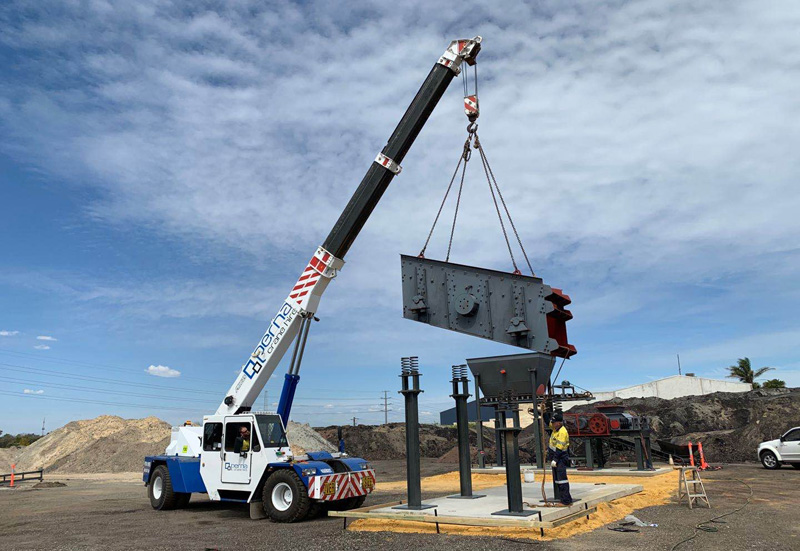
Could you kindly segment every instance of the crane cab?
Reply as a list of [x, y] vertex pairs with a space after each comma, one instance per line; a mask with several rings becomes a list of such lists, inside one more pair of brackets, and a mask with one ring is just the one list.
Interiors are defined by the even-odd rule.
[[211, 501], [262, 502], [265, 513], [272, 519], [281, 522], [292, 522], [312, 516], [324, 506], [341, 510], [359, 507], [375, 485], [374, 471], [364, 459], [350, 457], [343, 453], [309, 452], [296, 458], [292, 453], [281, 417], [271, 412], [248, 412], [235, 415], [215, 415], [206, 417], [202, 427], [178, 427], [173, 430], [172, 440], [164, 455], [145, 457], [143, 479], [148, 488], [151, 504], [156, 509], [170, 509], [186, 506], [192, 493], [207, 493]]

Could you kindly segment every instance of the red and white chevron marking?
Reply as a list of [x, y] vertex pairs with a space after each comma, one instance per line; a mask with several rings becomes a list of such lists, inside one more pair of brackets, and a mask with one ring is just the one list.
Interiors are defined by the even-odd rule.
[[310, 261], [290, 293], [289, 298], [293, 299], [300, 305], [302, 300], [311, 290], [327, 267], [327, 263], [331, 257], [330, 253], [325, 253], [321, 259], [315, 255]]
[[332, 501], [365, 495], [371, 493], [375, 486], [374, 470], [361, 471], [323, 475], [309, 477], [309, 497], [313, 499]]

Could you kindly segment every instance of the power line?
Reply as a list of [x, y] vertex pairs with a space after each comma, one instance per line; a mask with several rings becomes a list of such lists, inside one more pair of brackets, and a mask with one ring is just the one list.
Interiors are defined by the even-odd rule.
[[[187, 401], [197, 403], [198, 399], [169, 396], [165, 396], [121, 391], [92, 387], [88, 387], [73, 385], [35, 381], [4, 377], [0, 377], [0, 380], [12, 383], [24, 385], [49, 387], [50, 388], [59, 388], [67, 390], [83, 392], [99, 392], [109, 394], [157, 399], [167, 401]], [[211, 404], [211, 399], [206, 401]]]
[[[125, 407], [142, 408], [150, 410], [155, 409], [150, 405], [125, 403], [119, 402], [110, 402], [84, 399], [56, 397], [28, 394], [24, 394], [5, 391], [0, 391], [0, 394], [17, 397], [32, 398], [44, 400], [50, 400], [100, 405], [121, 406]], [[159, 409], [173, 410], [187, 412], [185, 411], [201, 412], [206, 410], [164, 406], [159, 406]]]
[[111, 383], [117, 385], [134, 386], [148, 388], [155, 388], [165, 390], [176, 390], [182, 392], [190, 392], [219, 395], [217, 391], [194, 389], [133, 382], [82, 375], [66, 374], [62, 372], [15, 364], [11, 364], [0, 362], [0, 366], [4, 366], [9, 370], [16, 371], [31, 372], [44, 375], [48, 374], [71, 379]]
[[[36, 359], [49, 363], [55, 363], [66, 364], [105, 370], [112, 370], [130, 373], [140, 373], [146, 370], [141, 370], [138, 368], [127, 368], [104, 364], [99, 364], [63, 358], [55, 358], [49, 355], [38, 354], [25, 352], [16, 351], [5, 349], [0, 349], [0, 353], [8, 354]], [[219, 380], [208, 379], [200, 377], [182, 375], [184, 378], [194, 380], [203, 380], [209, 382], [219, 383]]]

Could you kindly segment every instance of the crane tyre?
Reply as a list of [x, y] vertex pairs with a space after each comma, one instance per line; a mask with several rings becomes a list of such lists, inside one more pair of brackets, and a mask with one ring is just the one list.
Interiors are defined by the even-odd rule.
[[300, 478], [293, 470], [281, 469], [269, 476], [264, 486], [263, 493], [263, 502], [269, 518], [274, 522], [290, 523], [302, 520], [307, 517], [311, 504], [306, 487]]
[[167, 510], [176, 508], [177, 499], [177, 495], [173, 490], [171, 480], [168, 469], [165, 465], [158, 465], [154, 470], [150, 478], [148, 486], [148, 493], [152, 508], [159, 510]]

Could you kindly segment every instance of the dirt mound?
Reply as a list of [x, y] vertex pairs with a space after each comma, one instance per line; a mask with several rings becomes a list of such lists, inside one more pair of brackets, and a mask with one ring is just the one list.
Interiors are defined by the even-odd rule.
[[18, 468], [28, 470], [43, 468], [50, 472], [127, 472], [140, 470], [144, 456], [164, 452], [170, 436], [170, 425], [154, 416], [141, 419], [125, 419], [115, 416], [104, 415], [90, 420], [74, 421], [54, 431], [19, 452], [18, 459]]
[[[343, 426], [343, 434], [347, 453], [371, 460], [405, 459], [405, 423], [390, 423], [386, 425], [375, 425]], [[442, 462], [448, 461], [457, 445], [457, 434], [455, 426], [444, 426], [429, 424], [421, 424], [419, 428], [421, 457], [438, 458], [446, 457]], [[337, 445], [337, 425], [315, 429], [328, 441]], [[493, 432], [485, 429], [484, 433], [486, 450], [493, 445]], [[471, 430], [470, 435], [471, 446], [476, 446], [477, 436], [476, 430]], [[456, 449], [454, 462], [458, 462]]]
[[[616, 399], [603, 403], [623, 405], [630, 412], [650, 417], [655, 439], [667, 440], [674, 444], [684, 444], [690, 441], [703, 443], [706, 459], [710, 462], [735, 462], [755, 460], [757, 447], [760, 442], [777, 438], [789, 428], [800, 425], [800, 388], [788, 389], [759, 389], [744, 393], [717, 393], [666, 400], [658, 398], [644, 398]], [[594, 404], [573, 408], [570, 412], [594, 410]]]
[[[0, 456], [0, 461], [11, 464], [12, 460], [17, 460], [17, 471], [43, 468], [49, 472], [89, 473], [134, 472], [142, 470], [144, 456], [163, 454], [170, 440], [171, 428], [169, 424], [155, 417], [140, 419], [127, 419], [107, 415], [88, 420], [74, 421], [50, 433], [26, 448], [12, 449]], [[308, 425], [289, 422], [288, 437], [295, 453], [301, 454], [308, 450], [317, 451], [321, 450], [332, 451], [337, 450]]]
[[[387, 425], [371, 425], [347, 426], [343, 427], [343, 436], [348, 454], [372, 460], [400, 459], [405, 457], [405, 432], [404, 423], [391, 423]], [[455, 427], [445, 427], [434, 425], [420, 425], [421, 456], [438, 458], [455, 446], [457, 441]], [[338, 446], [337, 433], [337, 425], [316, 429], [325, 439]]]
[[33, 489], [42, 489], [58, 487], [63, 487], [68, 486], [64, 483], [59, 481], [44, 481], [40, 482], [33, 486]]

